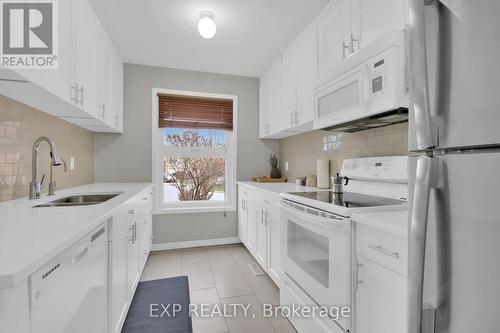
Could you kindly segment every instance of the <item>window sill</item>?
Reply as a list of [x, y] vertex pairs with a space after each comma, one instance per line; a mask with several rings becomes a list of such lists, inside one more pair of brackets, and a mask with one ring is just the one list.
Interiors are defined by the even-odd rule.
[[232, 212], [237, 211], [235, 207], [230, 206], [228, 207], [202, 207], [196, 208], [192, 207], [182, 208], [158, 208], [154, 210], [153, 211], [153, 215], [177, 214], [192, 213], [202, 213], [225, 212]]

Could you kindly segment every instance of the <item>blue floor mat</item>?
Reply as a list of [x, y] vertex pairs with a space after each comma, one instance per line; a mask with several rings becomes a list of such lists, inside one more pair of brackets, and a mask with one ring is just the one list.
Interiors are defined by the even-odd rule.
[[[138, 286], [121, 333], [192, 333], [192, 322], [189, 313], [189, 308], [190, 300], [188, 279], [186, 275], [180, 277], [168, 278], [157, 280], [139, 282]], [[176, 310], [181, 309], [174, 314], [174, 304], [178, 304]]]

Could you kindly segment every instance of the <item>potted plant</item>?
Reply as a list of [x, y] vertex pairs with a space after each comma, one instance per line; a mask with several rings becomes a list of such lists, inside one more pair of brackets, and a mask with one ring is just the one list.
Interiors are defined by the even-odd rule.
[[278, 158], [275, 154], [271, 154], [270, 158], [271, 172], [271, 178], [281, 178], [281, 173], [279, 169], [279, 163]]

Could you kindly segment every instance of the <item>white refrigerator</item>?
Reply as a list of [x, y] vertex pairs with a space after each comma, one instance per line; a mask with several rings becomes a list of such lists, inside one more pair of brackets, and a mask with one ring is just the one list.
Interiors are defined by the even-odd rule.
[[407, 333], [435, 332], [442, 333], [500, 332], [500, 0], [409, 0], [410, 135], [409, 144], [416, 157], [411, 158], [409, 170], [409, 252]]

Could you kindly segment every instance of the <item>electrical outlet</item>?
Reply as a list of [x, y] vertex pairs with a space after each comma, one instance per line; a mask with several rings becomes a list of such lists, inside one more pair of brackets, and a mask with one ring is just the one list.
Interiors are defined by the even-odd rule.
[[285, 162], [285, 171], [288, 171], [289, 169], [289, 163], [287, 162]]
[[75, 159], [74, 157], [70, 157], [70, 164], [69, 168], [70, 170], [74, 170], [75, 168]]

